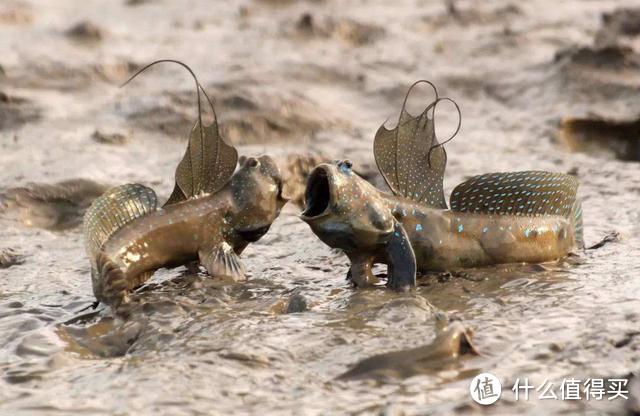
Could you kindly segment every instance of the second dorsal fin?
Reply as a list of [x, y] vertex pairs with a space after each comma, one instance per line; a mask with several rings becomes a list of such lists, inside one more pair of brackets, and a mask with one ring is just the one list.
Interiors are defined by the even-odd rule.
[[543, 171], [524, 171], [520, 172], [506, 172], [490, 173], [476, 176], [456, 186], [451, 195], [450, 202], [452, 211], [502, 215], [532, 216], [543, 215], [550, 215], [569, 216], [574, 208], [578, 185], [578, 181], [574, 176]]
[[[428, 81], [422, 80], [415, 83], [409, 88], [401, 110], [397, 126], [391, 130], [387, 129], [384, 125], [380, 127], [376, 134], [374, 142], [374, 154], [377, 165], [386, 182], [394, 193], [436, 208], [446, 209], [447, 205], [445, 200], [443, 188], [443, 181], [447, 158], [446, 152], [436, 136], [434, 115], [437, 104], [444, 100], [451, 101], [460, 112], [456, 103], [447, 98], [439, 98], [435, 86]], [[433, 87], [435, 94], [435, 100], [428, 105], [419, 116], [412, 116], [406, 109], [407, 100], [413, 88], [420, 83], [426, 83]], [[460, 122], [455, 132], [447, 141], [451, 140], [457, 133], [460, 127]]]
[[107, 190], [103, 195], [95, 199], [84, 215], [83, 225], [85, 244], [87, 251], [93, 259], [110, 237], [126, 224], [148, 213], [156, 210], [157, 204], [157, 198], [155, 193], [152, 189], [140, 184], [125, 184]]

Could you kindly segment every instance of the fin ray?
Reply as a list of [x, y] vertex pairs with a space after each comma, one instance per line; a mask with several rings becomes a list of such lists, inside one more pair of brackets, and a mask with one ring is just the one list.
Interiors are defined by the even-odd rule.
[[451, 194], [450, 203], [452, 211], [504, 215], [528, 216], [547, 215], [557, 215], [566, 217], [571, 214], [576, 199], [578, 180], [573, 176], [565, 174], [542, 171], [522, 171], [520, 172], [504, 172], [490, 173], [476, 176], [456, 186]]
[[[447, 158], [445, 149], [438, 141], [435, 130], [435, 109], [438, 103], [449, 98], [438, 98], [437, 91], [429, 81], [418, 81], [409, 90], [401, 111], [397, 125], [394, 129], [390, 130], [383, 125], [377, 131], [374, 141], [374, 156], [379, 170], [393, 193], [436, 208], [447, 209], [443, 188], [443, 181]], [[436, 94], [435, 100], [426, 107], [420, 115], [416, 116], [411, 115], [405, 108], [407, 99], [413, 87], [420, 82], [425, 82], [432, 86]], [[457, 134], [457, 131], [447, 141]]]
[[230, 278], [235, 281], [245, 280], [245, 269], [239, 257], [227, 243], [223, 242], [220, 246], [209, 250], [200, 250], [199, 255], [201, 264], [206, 268], [208, 273], [214, 277]]
[[390, 238], [385, 247], [385, 251], [388, 263], [388, 280], [387, 285], [394, 290], [405, 291], [416, 286], [416, 262], [415, 255], [408, 236], [405, 230], [398, 221], [394, 221], [394, 230]]
[[191, 131], [188, 146], [184, 156], [176, 170], [175, 179], [176, 183], [173, 192], [165, 205], [177, 203], [193, 197], [203, 192], [208, 193], [215, 193], [227, 183], [235, 170], [238, 159], [238, 152], [234, 147], [226, 143], [219, 133], [217, 119], [211, 125], [206, 126], [198, 119]]
[[581, 202], [578, 198], [574, 203], [572, 211], [573, 212], [574, 232], [574, 236], [577, 247], [581, 249], [585, 249], [584, 234], [583, 222], [582, 215], [582, 206]]
[[95, 200], [85, 213], [83, 223], [85, 246], [92, 260], [102, 248], [105, 242], [117, 231], [125, 225], [135, 219], [155, 210], [157, 206], [157, 196], [152, 189], [140, 184], [125, 184], [110, 189]]

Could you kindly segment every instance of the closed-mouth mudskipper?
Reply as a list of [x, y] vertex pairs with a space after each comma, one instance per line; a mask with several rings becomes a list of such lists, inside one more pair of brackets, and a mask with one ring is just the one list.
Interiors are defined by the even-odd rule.
[[[282, 177], [273, 159], [268, 156], [244, 158], [237, 172], [238, 154], [235, 148], [225, 142], [219, 133], [213, 104], [191, 70], [185, 65], [177, 61], [161, 60], [148, 65], [133, 76], [130, 80], [149, 67], [159, 62], [175, 62], [189, 70], [196, 83], [198, 102], [198, 119], [191, 131], [187, 150], [176, 170], [174, 191], [163, 207], [157, 207], [157, 196], [153, 190], [141, 184], [125, 184], [111, 189], [95, 200], [84, 216], [85, 246], [91, 262], [93, 291], [97, 299], [118, 310], [129, 302], [129, 295], [132, 290], [141, 285], [159, 268], [178, 266], [197, 259], [212, 276], [230, 278], [236, 281], [245, 280], [245, 272], [239, 256], [249, 243], [257, 241], [266, 233], [286, 202], [282, 194]], [[205, 95], [215, 118], [209, 126], [203, 125], [200, 104], [200, 90]]]
[[[389, 130], [383, 124], [375, 135], [374, 154], [378, 168], [392, 192], [391, 194], [380, 191], [353, 171], [351, 162], [347, 160], [317, 166], [309, 176], [305, 193], [306, 208], [301, 217], [321, 240], [331, 247], [343, 250], [351, 261], [348, 277], [357, 286], [371, 285], [379, 281], [372, 271], [374, 263], [388, 264], [388, 286], [402, 291], [416, 285], [416, 272], [441, 271], [506, 263], [537, 263], [561, 258], [577, 247], [583, 247], [582, 214], [580, 202], [576, 197], [578, 182], [574, 176], [542, 171], [500, 172], [476, 176], [458, 185], [450, 196], [450, 209], [445, 202], [443, 180], [447, 157], [443, 144], [454, 137], [460, 128], [461, 116], [458, 106], [448, 98], [439, 98], [435, 86], [427, 81], [418, 81], [407, 91], [396, 128]], [[458, 111], [459, 121], [455, 134], [440, 144], [436, 137], [434, 118], [436, 105], [445, 100], [452, 102]], [[418, 117], [411, 115], [406, 109], [407, 98], [416, 84], [425, 83], [434, 88], [435, 98]]]

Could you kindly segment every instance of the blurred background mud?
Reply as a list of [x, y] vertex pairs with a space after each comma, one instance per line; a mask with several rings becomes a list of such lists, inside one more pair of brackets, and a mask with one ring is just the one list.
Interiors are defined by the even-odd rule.
[[[468, 383], [475, 374], [489, 370], [504, 381], [503, 399], [490, 411], [500, 414], [621, 414], [625, 401], [516, 401], [509, 388], [519, 376], [538, 384], [547, 378], [558, 385], [563, 378], [624, 377], [640, 369], [640, 258], [640, 2], [625, 0], [510, 1], [254, 0], [205, 1], [135, 0], [3, 0], [0, 4], [0, 414], [358, 414], [483, 414], [468, 396]], [[308, 168], [325, 159], [350, 158], [358, 172], [383, 188], [371, 151], [374, 133], [383, 122], [394, 124], [407, 88], [418, 78], [432, 80], [442, 95], [455, 99], [463, 112], [462, 131], [448, 146], [447, 191], [471, 175], [493, 171], [540, 169], [573, 173], [581, 182], [587, 244], [592, 245], [614, 230], [620, 236], [598, 249], [550, 265], [506, 266], [421, 277], [417, 291], [400, 295], [381, 289], [354, 291], [345, 282], [347, 258], [323, 245], [297, 217], [300, 208], [290, 203], [267, 235], [244, 254], [251, 281], [240, 286], [219, 282], [194, 269], [161, 270], [137, 295], [141, 305], [128, 322], [115, 321], [106, 310], [78, 312], [93, 302], [89, 268], [78, 226], [85, 208], [109, 185], [140, 181], [167, 197], [173, 186], [173, 173], [197, 113], [192, 79], [178, 66], [157, 66], [121, 90], [118, 86], [141, 65], [165, 57], [189, 63], [215, 101], [223, 135], [245, 155], [275, 154], [287, 178], [288, 191], [299, 204]], [[456, 113], [444, 105], [437, 112], [438, 134], [446, 138], [457, 122]], [[425, 103], [419, 94], [408, 105], [415, 115]], [[473, 353], [458, 339], [469, 340], [480, 355]], [[351, 370], [359, 377], [335, 379]]]

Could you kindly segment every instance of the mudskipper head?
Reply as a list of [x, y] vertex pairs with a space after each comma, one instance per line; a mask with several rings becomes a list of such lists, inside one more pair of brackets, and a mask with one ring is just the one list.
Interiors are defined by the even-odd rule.
[[315, 234], [329, 246], [347, 251], [375, 246], [393, 232], [393, 217], [376, 189], [369, 183], [352, 170], [352, 162], [347, 159], [328, 164], [322, 164], [316, 167], [309, 176], [305, 192], [305, 209], [300, 218], [308, 223]]
[[230, 183], [230, 189], [234, 207], [233, 214], [234, 227], [244, 240], [248, 242], [255, 242], [266, 233], [273, 222], [278, 216], [287, 199], [282, 195], [283, 183], [280, 172], [275, 162], [270, 156], [240, 158], [240, 168], [232, 177]]

